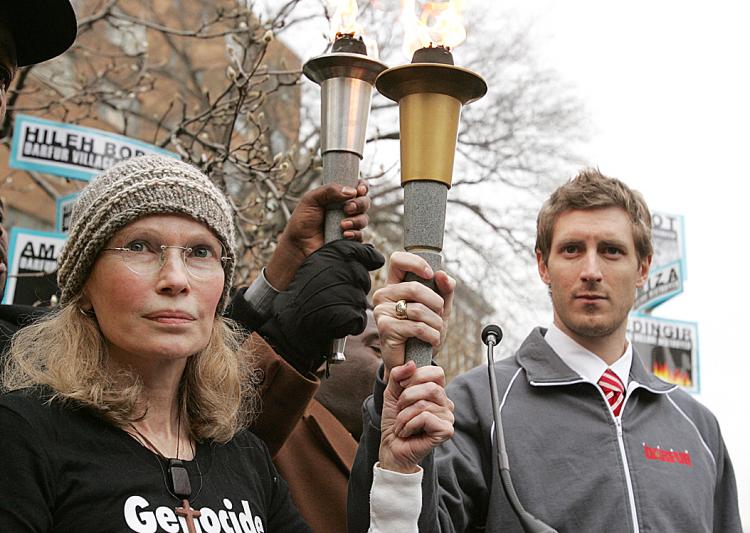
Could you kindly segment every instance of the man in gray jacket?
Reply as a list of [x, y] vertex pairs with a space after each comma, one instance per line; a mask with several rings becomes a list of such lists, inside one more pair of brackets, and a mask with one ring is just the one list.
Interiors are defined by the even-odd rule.
[[[455, 435], [425, 459], [420, 532], [501, 532], [548, 531], [539, 522], [561, 532], [691, 532], [742, 533], [732, 466], [715, 417], [685, 392], [649, 374], [626, 338], [627, 315], [633, 306], [636, 290], [646, 282], [652, 254], [650, 213], [641, 195], [618, 180], [605, 177], [595, 170], [586, 170], [554, 192], [541, 209], [537, 222], [536, 253], [540, 277], [548, 287], [553, 305], [552, 326], [534, 329], [514, 356], [495, 364], [510, 477], [521, 508], [539, 521], [537, 528], [523, 526], [498, 473], [487, 367], [477, 368], [455, 379], [446, 390], [455, 405]], [[364, 429], [350, 483], [349, 532], [356, 533], [367, 530], [367, 502], [356, 497], [369, 482], [377, 455], [384, 386], [380, 379], [364, 408]], [[400, 363], [384, 355], [384, 363], [390, 367]]]

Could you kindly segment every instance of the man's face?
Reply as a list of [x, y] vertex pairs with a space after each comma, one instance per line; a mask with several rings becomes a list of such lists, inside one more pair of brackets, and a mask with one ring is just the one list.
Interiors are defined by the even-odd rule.
[[561, 213], [554, 224], [552, 242], [549, 257], [546, 263], [542, 260], [541, 254], [537, 251], [537, 259], [540, 276], [549, 287], [552, 299], [555, 325], [581, 344], [587, 345], [587, 339], [615, 336], [624, 338], [628, 314], [633, 305], [637, 287], [642, 287], [646, 280], [651, 257], [639, 260], [636, 252], [631, 222], [626, 212], [617, 207], [581, 210], [572, 210]]
[[316, 397], [349, 431], [358, 440], [362, 430], [361, 413], [362, 403], [372, 392], [378, 367], [381, 361], [379, 335], [374, 319], [372, 310], [367, 310], [367, 324], [365, 330], [359, 335], [347, 337], [345, 351], [346, 361], [331, 368], [329, 378], [323, 380]]

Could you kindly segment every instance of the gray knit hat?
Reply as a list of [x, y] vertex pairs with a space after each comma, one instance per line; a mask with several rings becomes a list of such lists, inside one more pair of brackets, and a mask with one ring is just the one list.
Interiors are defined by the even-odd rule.
[[185, 214], [208, 226], [217, 236], [226, 250], [228, 259], [224, 264], [225, 277], [223, 294], [216, 312], [223, 312], [227, 304], [236, 260], [234, 224], [231, 208], [226, 198], [207, 176], [191, 165], [166, 156], [148, 155], [126, 160], [104, 171], [82, 190], [73, 210], [69, 237], [59, 257], [58, 282], [61, 292], [61, 304], [68, 302], [80, 292], [100, 251], [118, 230], [137, 219], [153, 214]]

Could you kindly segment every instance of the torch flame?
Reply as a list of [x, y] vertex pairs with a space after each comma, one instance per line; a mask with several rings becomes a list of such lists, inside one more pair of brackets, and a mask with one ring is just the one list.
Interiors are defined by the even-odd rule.
[[330, 21], [330, 38], [333, 42], [339, 35], [346, 34], [353, 34], [356, 36], [361, 36], [363, 32], [362, 25], [357, 22], [358, 8], [357, 0], [329, 0], [329, 6], [333, 11]]
[[354, 37], [361, 37], [367, 49], [367, 55], [375, 59], [378, 59], [379, 53], [377, 43], [375, 39], [365, 34], [363, 26], [357, 22], [357, 17], [359, 9], [356, 0], [329, 0], [328, 4], [333, 13], [330, 19], [330, 31], [329, 36], [331, 43], [343, 35], [350, 35]]
[[462, 0], [449, 0], [445, 2], [428, 2], [423, 4], [421, 8], [421, 15], [417, 15], [417, 0], [401, 0], [401, 15], [400, 19], [404, 28], [404, 53], [409, 57], [419, 48], [434, 46], [444, 46], [452, 49], [462, 43], [466, 37], [462, 14]]

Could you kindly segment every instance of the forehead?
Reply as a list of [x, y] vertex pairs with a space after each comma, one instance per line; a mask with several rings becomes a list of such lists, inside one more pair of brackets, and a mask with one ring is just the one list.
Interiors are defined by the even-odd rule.
[[216, 237], [212, 231], [205, 224], [186, 215], [174, 214], [161, 214], [159, 215], [151, 215], [135, 220], [119, 230], [112, 238], [113, 241], [125, 239], [138, 234], [143, 234], [166, 241], [178, 241], [187, 239]]
[[574, 210], [565, 211], [559, 214], [553, 227], [552, 243], [575, 240], [614, 241], [634, 246], [633, 226], [628, 215], [624, 209], [617, 207]]

